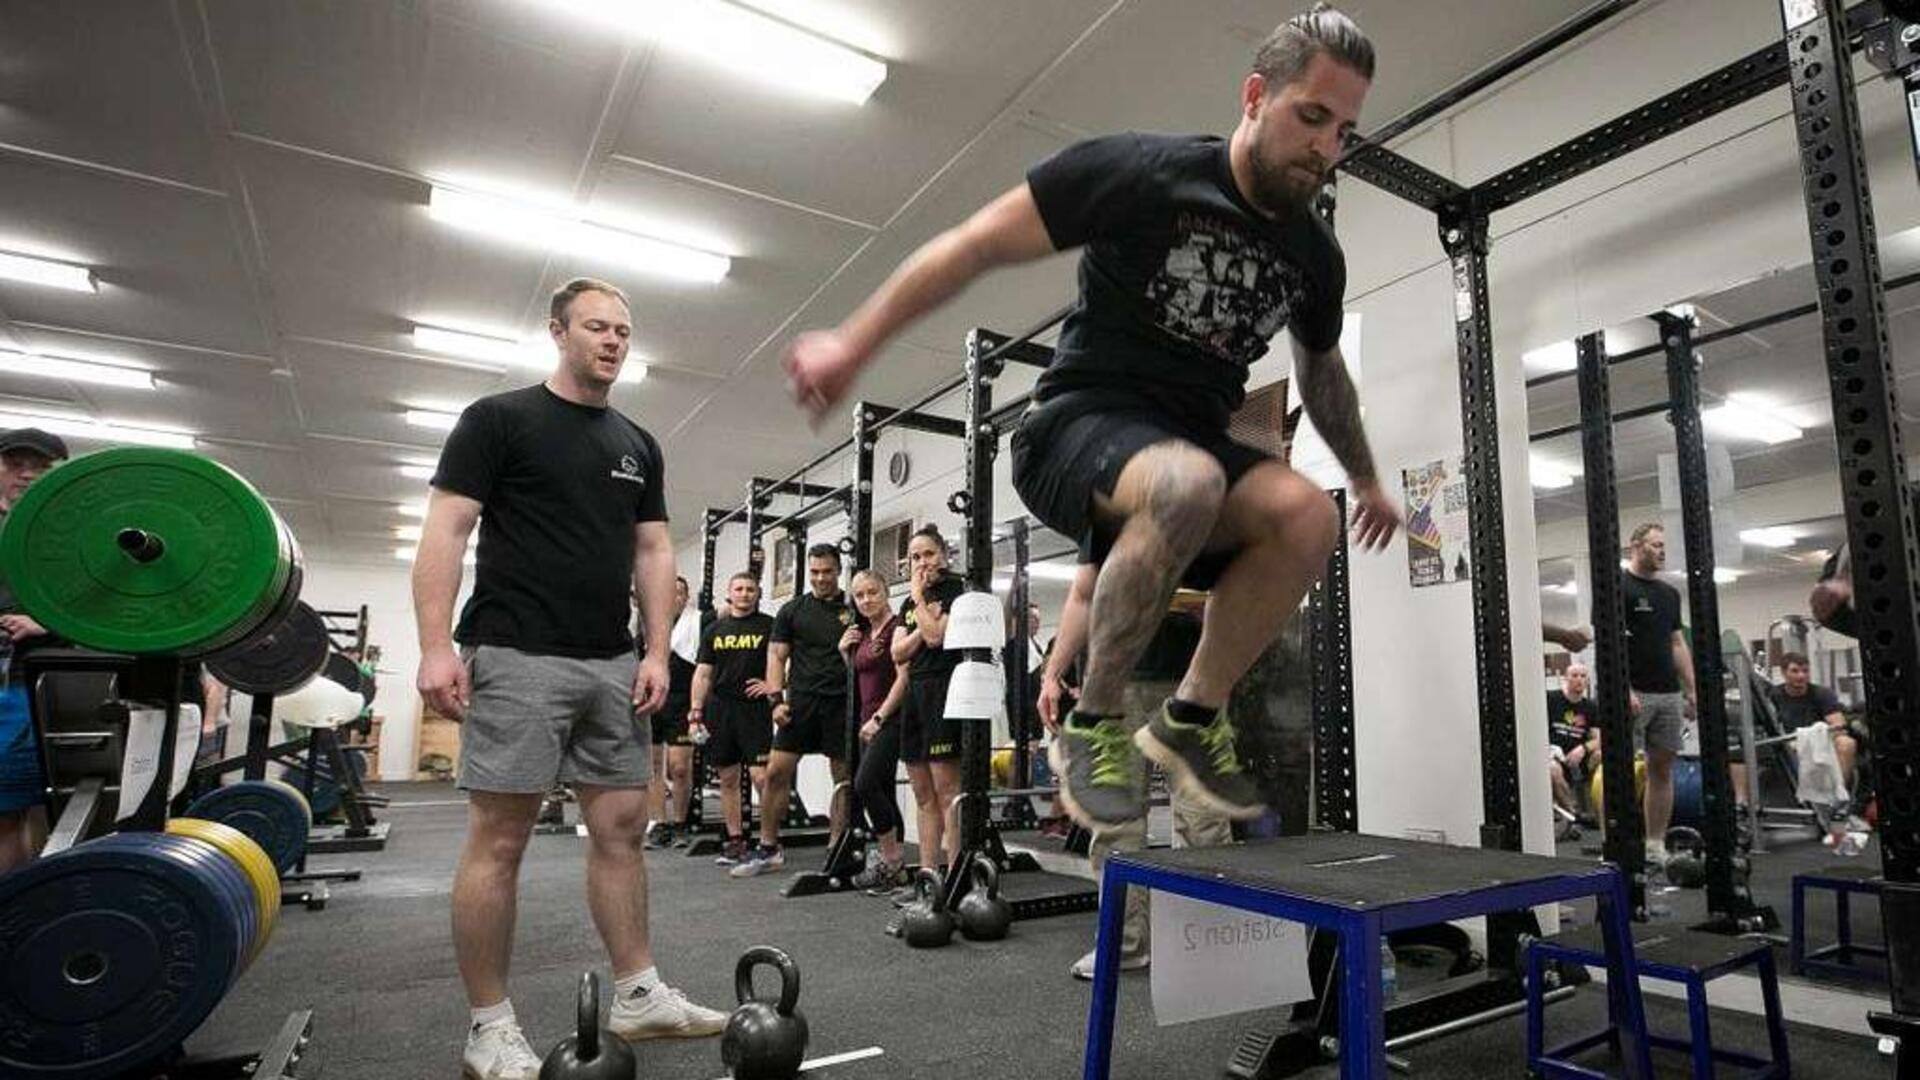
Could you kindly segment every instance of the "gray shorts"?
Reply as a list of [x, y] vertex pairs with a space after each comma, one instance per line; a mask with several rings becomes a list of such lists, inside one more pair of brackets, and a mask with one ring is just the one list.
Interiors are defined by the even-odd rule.
[[1651, 748], [1677, 753], [1682, 749], [1685, 720], [1685, 695], [1677, 691], [1669, 693], [1636, 692], [1640, 702], [1640, 711], [1634, 719], [1635, 750]]
[[650, 778], [650, 729], [635, 718], [630, 698], [638, 661], [633, 655], [594, 659], [532, 654], [501, 646], [483, 645], [463, 649], [471, 679], [471, 698], [461, 732], [459, 788], [504, 793], [547, 793], [557, 782], [615, 787], [644, 787]]

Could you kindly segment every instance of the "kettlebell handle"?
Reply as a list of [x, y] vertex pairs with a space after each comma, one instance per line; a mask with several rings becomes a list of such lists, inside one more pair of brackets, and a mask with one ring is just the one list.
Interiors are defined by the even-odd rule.
[[940, 911], [945, 910], [940, 902], [942, 893], [940, 873], [932, 867], [922, 867], [917, 873], [914, 881], [917, 898], [926, 903], [930, 911]]
[[796, 964], [786, 952], [773, 946], [760, 945], [749, 948], [736, 963], [735, 984], [737, 1000], [742, 1004], [756, 1000], [753, 984], [753, 969], [763, 964], [777, 968], [781, 979], [781, 987], [776, 1009], [781, 1016], [791, 1016], [797, 1003], [800, 975]]
[[577, 1000], [576, 1055], [581, 1062], [593, 1061], [600, 1056], [599, 1039], [599, 997], [597, 976], [592, 972], [583, 973]]
[[975, 887], [983, 890], [988, 899], [998, 899], [998, 881], [999, 873], [997, 865], [989, 858], [983, 855], [973, 859], [971, 866], [971, 874]]

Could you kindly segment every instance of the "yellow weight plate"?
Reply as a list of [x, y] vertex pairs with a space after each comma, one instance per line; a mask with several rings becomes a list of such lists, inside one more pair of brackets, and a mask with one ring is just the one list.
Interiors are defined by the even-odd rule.
[[215, 848], [241, 868], [253, 889], [259, 914], [259, 931], [247, 957], [249, 965], [270, 938], [277, 921], [281, 896], [280, 879], [273, 863], [258, 844], [238, 830], [218, 822], [194, 818], [172, 818], [167, 823], [168, 833], [199, 839]]

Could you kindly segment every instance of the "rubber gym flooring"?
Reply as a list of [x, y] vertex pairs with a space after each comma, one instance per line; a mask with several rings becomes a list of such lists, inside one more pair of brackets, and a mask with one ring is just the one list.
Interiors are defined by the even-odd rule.
[[[887, 903], [852, 893], [787, 901], [777, 894], [786, 876], [818, 858], [818, 848], [792, 851], [786, 874], [732, 881], [708, 859], [653, 852], [649, 858], [655, 948], [665, 977], [707, 1005], [731, 1007], [733, 962], [752, 943], [774, 943], [793, 954], [802, 972], [800, 1008], [811, 1024], [810, 1058], [880, 1046], [884, 1054], [808, 1073], [829, 1080], [885, 1078], [1069, 1078], [1080, 1074], [1089, 987], [1067, 977], [1067, 966], [1092, 943], [1094, 915], [1083, 914], [1019, 923], [1008, 940], [919, 953], [880, 933]], [[190, 1051], [212, 1054], [258, 1048], [293, 1008], [315, 1009], [315, 1052], [327, 1080], [456, 1079], [466, 1016], [449, 940], [446, 897], [465, 822], [457, 792], [442, 784], [390, 785], [392, 837], [384, 852], [326, 857], [315, 865], [362, 868], [362, 881], [336, 885], [324, 911], [287, 910], [269, 948], [190, 1043]], [[533, 837], [523, 868], [512, 992], [521, 1023], [540, 1053], [568, 1032], [579, 972], [606, 963], [583, 903], [581, 841], [560, 835]], [[1123, 978], [1113, 1074], [1117, 1078], [1216, 1077], [1239, 1036], [1268, 1019], [1256, 1013], [1167, 1028], [1154, 1027], [1145, 974]], [[1523, 1077], [1523, 1025], [1515, 1017], [1404, 1050], [1416, 1077]], [[1859, 1079], [1891, 1074], [1868, 1038], [1795, 1024], [1790, 1034], [1796, 1076]], [[639, 1047], [640, 1077], [709, 1080], [724, 1076], [716, 1039], [647, 1043]], [[1602, 988], [1591, 985], [1548, 1012], [1549, 1038], [1597, 1026], [1606, 1012]], [[1747, 1013], [1716, 1009], [1713, 1020], [1716, 1043], [1764, 1052], [1763, 1024]], [[1663, 1031], [1685, 1030], [1681, 1004], [1649, 994], [1649, 1018]], [[1663, 1076], [1687, 1075], [1680, 1058], [1656, 1055]], [[1331, 1065], [1305, 1075], [1334, 1076]]]

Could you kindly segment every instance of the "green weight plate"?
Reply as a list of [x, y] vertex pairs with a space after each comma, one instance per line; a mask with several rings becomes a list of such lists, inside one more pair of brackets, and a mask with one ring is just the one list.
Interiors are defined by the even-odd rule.
[[0, 570], [28, 612], [53, 631], [81, 645], [112, 652], [198, 654], [234, 644], [269, 622], [276, 610], [289, 609], [298, 592], [287, 595], [298, 564], [298, 550], [291, 535], [257, 491], [242, 477], [214, 461], [183, 451], [136, 447], [112, 449], [81, 457], [52, 470], [31, 486], [9, 515], [0, 537]]

